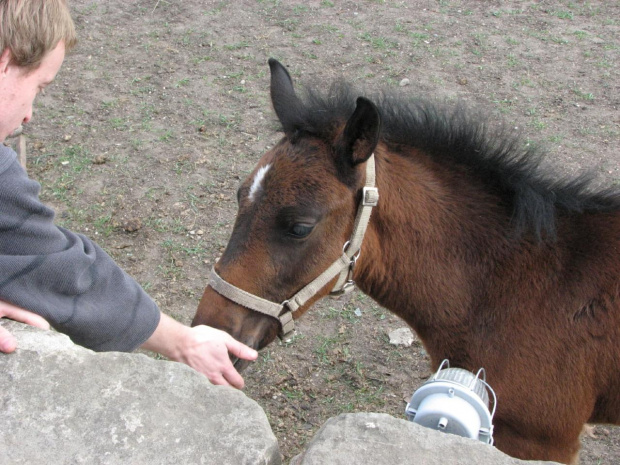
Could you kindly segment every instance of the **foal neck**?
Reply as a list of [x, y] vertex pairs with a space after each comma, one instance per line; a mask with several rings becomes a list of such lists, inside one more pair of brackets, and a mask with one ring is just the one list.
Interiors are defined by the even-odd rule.
[[379, 204], [373, 213], [358, 265], [355, 278], [362, 290], [387, 308], [400, 316], [420, 332], [440, 320], [443, 327], [464, 325], [478, 289], [484, 286], [483, 279], [492, 271], [489, 256], [505, 246], [506, 239], [509, 219], [495, 198], [469, 179], [465, 173], [439, 166], [431, 158], [416, 150], [401, 154], [388, 151], [384, 147], [377, 150], [377, 185], [381, 196]]

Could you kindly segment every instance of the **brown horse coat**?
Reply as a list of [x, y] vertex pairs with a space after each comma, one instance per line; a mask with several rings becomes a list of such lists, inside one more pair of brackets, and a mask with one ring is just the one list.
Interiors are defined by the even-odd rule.
[[[375, 103], [355, 95], [348, 86], [336, 86], [325, 96], [311, 92], [303, 102], [294, 92], [290, 76], [278, 62], [270, 59], [272, 100], [286, 136], [261, 158], [256, 169], [239, 189], [239, 211], [230, 241], [216, 269], [230, 283], [266, 299], [281, 303], [322, 272], [339, 255], [351, 229], [364, 178], [364, 163], [374, 151], [380, 199], [371, 219], [354, 276], [359, 289], [405, 320], [421, 337], [435, 369], [442, 360], [474, 372], [483, 366], [498, 398], [494, 435], [496, 446], [513, 457], [571, 462], [578, 461], [579, 435], [584, 422], [620, 423], [620, 194], [612, 189], [593, 191], [587, 178], [559, 182], [541, 172], [536, 152], [459, 108], [448, 111], [427, 103], [383, 95]], [[278, 321], [234, 304], [207, 287], [193, 322], [223, 328], [240, 340], [261, 349], [277, 336]], [[331, 289], [327, 285], [299, 315]]]

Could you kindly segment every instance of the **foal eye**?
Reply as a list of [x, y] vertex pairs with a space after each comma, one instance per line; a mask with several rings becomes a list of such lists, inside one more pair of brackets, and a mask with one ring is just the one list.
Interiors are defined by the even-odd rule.
[[292, 236], [296, 238], [303, 238], [307, 236], [313, 231], [314, 225], [309, 225], [301, 223], [296, 223], [288, 230], [288, 235]]

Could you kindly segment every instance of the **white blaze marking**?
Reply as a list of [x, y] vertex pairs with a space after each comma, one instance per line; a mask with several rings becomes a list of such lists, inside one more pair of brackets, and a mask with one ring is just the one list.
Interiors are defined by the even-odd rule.
[[255, 194], [262, 188], [261, 184], [266, 174], [270, 168], [272, 164], [268, 164], [268, 165], [261, 167], [257, 172], [253, 180], [252, 185], [249, 192], [249, 200], [253, 203]]

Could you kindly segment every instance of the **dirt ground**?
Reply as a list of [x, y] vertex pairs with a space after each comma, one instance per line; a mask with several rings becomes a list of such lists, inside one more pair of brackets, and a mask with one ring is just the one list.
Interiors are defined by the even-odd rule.
[[[620, 184], [620, 112], [620, 3], [601, 1], [487, 1], [360, 0], [354, 1], [206, 0], [72, 0], [72, 6], [81, 42], [67, 58], [55, 84], [37, 102], [34, 121], [27, 128], [30, 175], [43, 184], [42, 198], [57, 209], [59, 224], [92, 236], [145, 287], [167, 313], [188, 324], [192, 319], [212, 265], [224, 249], [236, 214], [236, 188], [261, 156], [280, 136], [269, 101], [268, 57], [282, 60], [298, 83], [313, 81], [323, 85], [340, 76], [371, 90], [384, 87], [448, 101], [461, 100], [507, 121], [549, 150], [549, 162], [562, 176], [589, 169], [600, 175], [601, 182]], [[430, 374], [427, 355], [418, 341], [408, 348], [389, 345], [387, 333], [405, 325], [361, 293], [355, 293], [344, 300], [325, 300], [299, 322], [297, 335], [289, 344], [275, 343], [261, 352], [260, 359], [244, 372], [247, 393], [266, 410], [286, 461], [299, 452], [325, 420], [342, 412], [376, 411], [403, 418], [406, 401]], [[599, 425], [583, 439], [582, 464], [620, 464], [620, 428]]]

